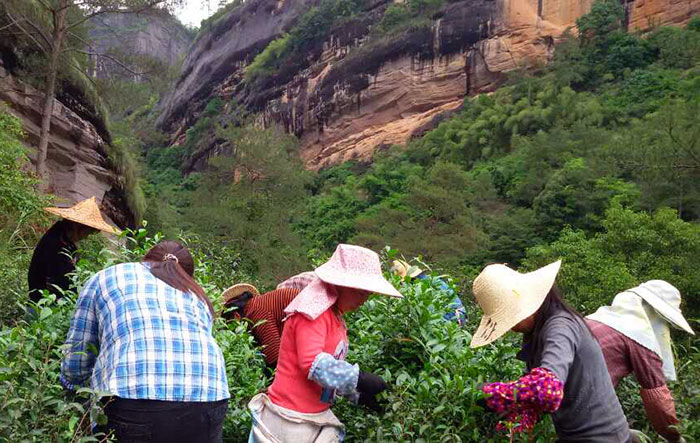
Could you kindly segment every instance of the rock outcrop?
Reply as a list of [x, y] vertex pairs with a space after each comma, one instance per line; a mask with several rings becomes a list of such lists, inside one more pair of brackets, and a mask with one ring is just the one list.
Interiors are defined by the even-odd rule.
[[[555, 42], [578, 18], [589, 10], [593, 0], [451, 0], [434, 17], [432, 27], [413, 29], [385, 38], [367, 38], [390, 1], [373, 1], [365, 13], [338, 26], [317, 54], [312, 54], [309, 66], [282, 82], [275, 81], [257, 92], [245, 86], [243, 69], [264, 46], [293, 25], [297, 14], [314, 3], [309, 0], [250, 0], [224, 17], [210, 33], [202, 35], [186, 59], [183, 73], [172, 93], [162, 103], [158, 126], [172, 134], [174, 142], [195, 122], [207, 101], [214, 96], [236, 100], [259, 114], [258, 120], [261, 125], [278, 125], [301, 139], [301, 156], [309, 169], [318, 169], [351, 159], [368, 160], [379, 146], [404, 143], [442, 113], [457, 109], [466, 95], [494, 90], [502, 82], [504, 73], [547, 61], [553, 53]], [[700, 11], [700, 2], [683, 0], [625, 0], [629, 29], [644, 30], [655, 24], [682, 23]]]
[[[174, 17], [165, 11], [157, 10], [148, 10], [137, 14], [124, 14], [110, 13], [97, 16], [90, 20], [89, 40], [94, 51], [101, 54], [116, 54], [119, 58], [132, 59], [136, 57], [145, 58], [158, 61], [168, 67], [175, 66], [186, 54], [194, 38], [193, 34], [189, 31]], [[110, 59], [101, 57], [94, 57], [90, 74], [101, 78], [113, 75], [131, 76], [132, 75]]]
[[[73, 203], [95, 195], [100, 202], [103, 212], [120, 227], [134, 226], [134, 217], [127, 204], [119, 175], [109, 161], [107, 153], [108, 146], [94, 126], [56, 100], [54, 107], [46, 164], [48, 173], [49, 192], [67, 203]], [[33, 162], [35, 158], [34, 146], [38, 145], [40, 130], [43, 96], [40, 92], [16, 79], [6, 70], [0, 61], [0, 101], [7, 104], [10, 112], [20, 118], [26, 137], [25, 142], [30, 149], [29, 155]]]
[[644, 31], [656, 26], [685, 24], [695, 15], [700, 14], [700, 2], [696, 0], [622, 0], [626, 10], [626, 24], [629, 30]]
[[250, 0], [235, 9], [212, 25], [209, 31], [199, 36], [193, 44], [184, 62], [181, 75], [172, 92], [163, 101], [160, 107], [162, 111], [156, 123], [162, 128], [187, 129], [196, 119], [197, 112], [202, 110], [215, 88], [226, 81], [229, 77], [241, 74], [244, 66], [271, 41], [279, 36], [283, 31], [288, 30], [301, 14], [316, 4], [318, 0]]

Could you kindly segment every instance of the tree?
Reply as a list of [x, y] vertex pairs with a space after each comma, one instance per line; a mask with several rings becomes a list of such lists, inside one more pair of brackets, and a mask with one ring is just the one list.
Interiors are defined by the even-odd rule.
[[620, 3], [615, 0], [601, 0], [594, 2], [589, 13], [575, 20], [582, 43], [597, 45], [603, 43], [610, 34], [623, 29], [624, 10]]
[[697, 258], [700, 253], [700, 226], [681, 220], [676, 212], [669, 208], [661, 208], [653, 213], [636, 212], [614, 203], [606, 212], [602, 231], [591, 236], [580, 230], [564, 229], [558, 239], [552, 243], [529, 248], [524, 265], [528, 269], [533, 269], [558, 259], [563, 259], [563, 266], [557, 280], [564, 290], [567, 300], [585, 313], [592, 313], [598, 306], [609, 304], [616, 293], [648, 280], [655, 279], [667, 280], [682, 292], [689, 319], [700, 314], [700, 306], [697, 301], [700, 293], [700, 278], [697, 272]]
[[391, 194], [356, 218], [357, 233], [350, 241], [377, 250], [388, 244], [408, 255], [421, 255], [430, 260], [440, 257], [442, 265], [452, 266], [457, 265], [488, 243], [488, 239], [480, 227], [477, 206], [489, 200], [488, 196], [495, 196], [487, 171], [475, 174], [463, 171], [459, 165], [440, 161], [427, 171], [424, 178], [414, 174], [409, 176], [404, 191]]
[[220, 155], [210, 159], [207, 169], [201, 173], [195, 188], [188, 196], [187, 207], [183, 209], [180, 221], [184, 221], [184, 227], [196, 233], [205, 242], [231, 248], [241, 254], [241, 268], [268, 284], [279, 281], [304, 269], [307, 265], [301, 242], [301, 238], [292, 228], [294, 218], [303, 205], [305, 195], [304, 186], [309, 182], [309, 175], [305, 172], [297, 155], [297, 142], [295, 138], [272, 129], [262, 130], [249, 126], [239, 127], [217, 128], [217, 136], [224, 140], [231, 149], [230, 155]]
[[37, 149], [36, 171], [38, 176], [43, 179], [47, 154], [48, 142], [56, 88], [57, 75], [60, 63], [67, 53], [74, 52], [98, 56], [105, 56], [84, 50], [90, 46], [76, 31], [90, 19], [104, 13], [135, 13], [161, 6], [173, 5], [183, 0], [8, 0], [5, 11], [11, 27], [23, 34], [47, 57], [48, 62], [44, 87], [44, 97], [39, 145]]
[[683, 219], [691, 219], [700, 215], [700, 195], [697, 190], [697, 184], [700, 177], [700, 127], [697, 122], [700, 111], [700, 101], [696, 99], [683, 100], [673, 99], [663, 106], [656, 112], [637, 122], [631, 127], [625, 137], [620, 137], [611, 144], [609, 153], [610, 159], [618, 162], [627, 172], [638, 180], [647, 197], [649, 208], [656, 207], [660, 204], [674, 206]]

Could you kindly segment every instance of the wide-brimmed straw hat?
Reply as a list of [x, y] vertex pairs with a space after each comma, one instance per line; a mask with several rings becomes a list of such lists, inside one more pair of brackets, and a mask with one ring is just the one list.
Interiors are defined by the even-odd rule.
[[236, 284], [230, 287], [223, 292], [222, 296], [224, 304], [225, 304], [241, 296], [244, 292], [249, 292], [253, 294], [253, 296], [259, 296], [260, 294], [256, 287], [250, 284], [243, 283], [239, 284]]
[[473, 294], [484, 313], [480, 324], [471, 341], [471, 347], [475, 348], [489, 344], [500, 337], [520, 322], [532, 315], [539, 309], [553, 285], [561, 264], [561, 259], [535, 271], [523, 274], [516, 271], [503, 264], [495, 264], [486, 266], [473, 283]]
[[652, 306], [656, 312], [673, 326], [694, 335], [694, 332], [682, 314], [680, 307], [681, 303], [681, 295], [678, 289], [669, 283], [663, 280], [651, 280], [624, 292], [633, 292]]
[[399, 298], [403, 297], [400, 292], [389, 283], [383, 276], [379, 256], [374, 252], [366, 248], [354, 245], [340, 244], [328, 262], [315, 269], [316, 275], [323, 281], [329, 284], [348, 287]]
[[110, 225], [104, 220], [94, 196], [67, 208], [53, 207], [48, 207], [44, 208], [45, 211], [71, 221], [102, 231], [112, 234], [121, 234], [120, 230]]
[[408, 262], [399, 259], [393, 261], [391, 270], [396, 273], [403, 278], [407, 277], [414, 278], [418, 276], [424, 272], [420, 267], [410, 265]]

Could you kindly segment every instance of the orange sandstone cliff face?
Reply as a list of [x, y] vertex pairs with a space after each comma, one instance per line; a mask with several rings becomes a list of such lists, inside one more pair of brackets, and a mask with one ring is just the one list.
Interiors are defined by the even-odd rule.
[[694, 15], [700, 14], [700, 1], [696, 0], [634, 0], [625, 2], [626, 10], [626, 20], [628, 29], [632, 31], [644, 31], [657, 26], [670, 25], [679, 25], [687, 23]]
[[[378, 148], [403, 143], [431, 126], [437, 116], [459, 108], [465, 96], [495, 90], [507, 72], [545, 62], [552, 56], [557, 39], [590, 9], [593, 0], [467, 0], [447, 2], [430, 29], [414, 30], [380, 41], [366, 38], [373, 23], [377, 22], [387, 4], [385, 0], [374, 1], [362, 20], [336, 29], [312, 63], [283, 84], [274, 84], [262, 92], [252, 93], [244, 88], [242, 72], [247, 62], [270, 41], [291, 27], [295, 15], [316, 3], [311, 0], [284, 1], [251, 0], [239, 11], [235, 9], [214, 34], [236, 34], [235, 42], [201, 36], [185, 62], [184, 73], [171, 95], [163, 103], [159, 126], [179, 136], [194, 122], [207, 100], [214, 96], [234, 98], [259, 114], [258, 121], [263, 126], [276, 125], [300, 137], [301, 157], [308, 168], [316, 170], [352, 159], [368, 162]], [[700, 0], [625, 0], [626, 18], [629, 29], [644, 30], [656, 25], [684, 23], [700, 11]], [[213, 64], [201, 64], [213, 54], [218, 54]], [[200, 161], [189, 168], [200, 168], [206, 162]]]
[[[72, 204], [90, 197], [95, 196], [100, 203], [101, 209], [106, 216], [120, 227], [134, 226], [136, 222], [126, 200], [121, 176], [108, 158], [108, 146], [101, 133], [94, 125], [60, 102], [55, 100], [47, 156], [47, 171], [48, 191], [55, 196], [60, 205]], [[29, 151], [30, 160], [34, 163], [36, 154], [35, 149], [39, 142], [42, 104], [42, 96], [38, 91], [14, 77], [4, 66], [0, 59], [0, 104], [6, 104], [9, 112], [20, 119]]]

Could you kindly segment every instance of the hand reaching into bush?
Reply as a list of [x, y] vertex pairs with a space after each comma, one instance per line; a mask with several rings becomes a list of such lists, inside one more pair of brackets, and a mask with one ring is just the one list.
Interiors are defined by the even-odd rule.
[[357, 390], [360, 394], [358, 401], [359, 404], [379, 413], [383, 412], [384, 408], [377, 400], [376, 396], [388, 388], [388, 386], [382, 378], [369, 372], [360, 371], [358, 378]]

